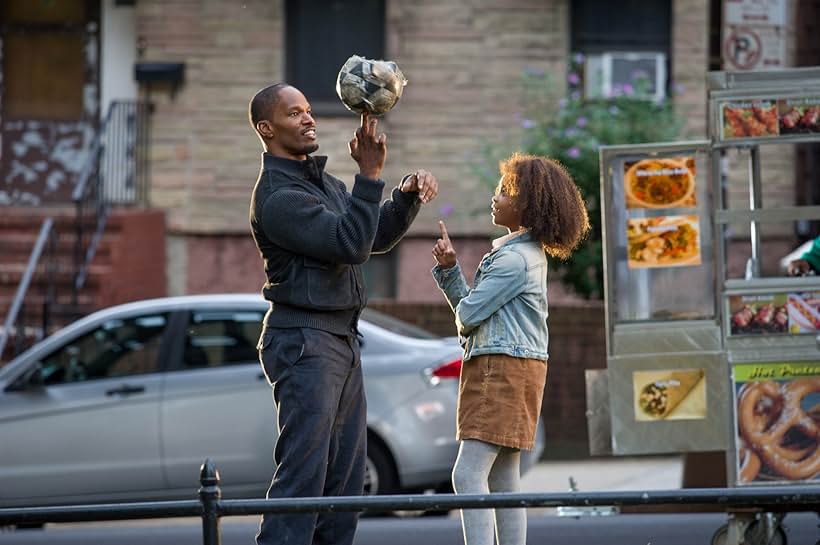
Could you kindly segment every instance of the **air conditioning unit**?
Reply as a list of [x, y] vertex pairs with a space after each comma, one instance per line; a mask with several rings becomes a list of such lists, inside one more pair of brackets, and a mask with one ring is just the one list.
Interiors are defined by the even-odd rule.
[[648, 88], [642, 98], [650, 98], [660, 103], [666, 96], [666, 55], [662, 53], [642, 52], [614, 52], [601, 54], [591, 54], [586, 56], [584, 67], [584, 95], [589, 98], [609, 97], [624, 89], [635, 88], [636, 78], [643, 74], [648, 80]]

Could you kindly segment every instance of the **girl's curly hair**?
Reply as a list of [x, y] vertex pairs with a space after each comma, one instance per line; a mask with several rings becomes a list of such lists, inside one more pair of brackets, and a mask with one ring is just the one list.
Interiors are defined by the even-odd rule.
[[578, 188], [566, 169], [556, 161], [543, 157], [518, 153], [514, 153], [511, 157], [499, 163], [502, 178], [499, 186], [511, 199], [522, 215], [522, 226], [530, 229], [533, 239], [539, 242], [547, 254], [553, 257], [566, 260], [585, 237], [590, 228], [586, 207]]

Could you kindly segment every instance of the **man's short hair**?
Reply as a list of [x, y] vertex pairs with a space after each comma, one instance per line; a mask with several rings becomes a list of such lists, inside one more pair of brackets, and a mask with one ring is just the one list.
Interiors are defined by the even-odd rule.
[[256, 130], [257, 123], [262, 120], [273, 111], [279, 100], [279, 94], [282, 89], [291, 85], [282, 82], [273, 84], [261, 89], [254, 95], [249, 104], [249, 120], [252, 127]]

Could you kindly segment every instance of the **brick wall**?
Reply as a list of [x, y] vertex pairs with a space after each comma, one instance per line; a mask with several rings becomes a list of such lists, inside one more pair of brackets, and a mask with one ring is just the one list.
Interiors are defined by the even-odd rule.
[[[283, 2], [260, 0], [225, 2], [218, 0], [142, 0], [137, 3], [137, 32], [144, 47], [142, 61], [177, 61], [186, 62], [186, 82], [174, 98], [162, 89], [154, 90], [151, 97], [156, 103], [152, 148], [153, 204], [170, 211], [169, 227], [172, 232], [199, 233], [247, 233], [247, 199], [259, 166], [260, 145], [247, 122], [247, 102], [256, 90], [283, 77]], [[443, 183], [440, 203], [456, 203], [466, 209], [473, 201], [485, 203], [490, 191], [477, 192], [464, 155], [478, 148], [480, 137], [518, 130], [514, 114], [522, 109], [514, 85], [527, 66], [562, 75], [567, 49], [567, 2], [530, 0], [414, 1], [387, 1], [387, 57], [397, 61], [410, 81], [400, 105], [382, 122], [390, 137], [386, 179], [397, 181], [402, 173], [424, 166], [438, 175]], [[337, 118], [317, 118], [321, 152], [330, 156], [329, 168], [348, 180], [356, 168], [348, 156], [346, 144], [358, 121], [350, 114]], [[467, 213], [452, 223], [453, 232], [486, 232], [486, 218], [475, 219]], [[413, 229], [422, 233], [435, 232], [438, 204], [424, 211]]]
[[709, 8], [710, 0], [673, 0], [671, 59], [671, 67], [672, 91], [675, 95], [675, 105], [678, 113], [686, 117], [685, 138], [690, 139], [704, 138], [707, 134], [706, 113], [706, 97], [705, 74], [708, 69], [709, 51]]
[[165, 272], [165, 213], [157, 210], [118, 209], [111, 214], [108, 222], [107, 231], [113, 239], [108, 244], [108, 254], [107, 259], [112, 273], [100, 285], [95, 305], [99, 308], [142, 299], [165, 296], [167, 288]]
[[[238, 2], [175, 0], [142, 0], [136, 4], [138, 33], [142, 50], [141, 61], [174, 61], [186, 63], [186, 81], [175, 96], [155, 85], [150, 97], [155, 103], [152, 148], [152, 205], [168, 211], [170, 288], [173, 293], [204, 289], [227, 290], [243, 284], [234, 271], [258, 266], [258, 258], [250, 251], [235, 253], [234, 266], [222, 271], [201, 271], [196, 260], [207, 259], [211, 269], [225, 261], [214, 261], [202, 251], [207, 247], [221, 248], [220, 236], [247, 236], [248, 198], [259, 168], [260, 144], [247, 123], [247, 102], [256, 90], [283, 77], [283, 2], [260, 0]], [[477, 184], [465, 160], [477, 151], [483, 138], [513, 136], [520, 130], [516, 115], [522, 108], [516, 85], [525, 67], [554, 73], [561, 84], [568, 45], [568, 3], [564, 0], [540, 0], [387, 1], [387, 57], [397, 61], [410, 81], [399, 106], [382, 120], [381, 127], [389, 134], [389, 155], [383, 177], [392, 185], [406, 172], [422, 167], [435, 173], [442, 185], [439, 199], [421, 212], [410, 232], [426, 238], [436, 233], [442, 206], [456, 209], [447, 219], [452, 234], [485, 237], [491, 225], [485, 213], [492, 189]], [[317, 118], [321, 153], [329, 156], [328, 170], [348, 181], [357, 169], [347, 152], [347, 143], [357, 124], [357, 117], [350, 115]], [[414, 287], [415, 275], [400, 271], [400, 297], [412, 299], [412, 293], [427, 293]], [[421, 253], [429, 255], [428, 241], [403, 251], [402, 263], [416, 262]], [[215, 235], [213, 245], [198, 237]], [[193, 277], [182, 282], [180, 275]]]

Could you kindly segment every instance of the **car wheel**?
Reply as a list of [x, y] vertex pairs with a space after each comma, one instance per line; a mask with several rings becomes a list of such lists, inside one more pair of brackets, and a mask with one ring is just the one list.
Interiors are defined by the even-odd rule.
[[398, 487], [398, 481], [392, 459], [384, 446], [378, 441], [373, 439], [369, 439], [367, 445], [367, 451], [365, 475], [364, 490], [366, 495], [390, 494], [395, 492]]
[[[379, 440], [368, 437], [364, 484], [364, 495], [372, 495], [396, 493], [398, 489], [398, 480], [392, 458], [386, 449]], [[388, 511], [368, 511], [362, 513], [362, 516], [389, 516], [395, 514]]]

